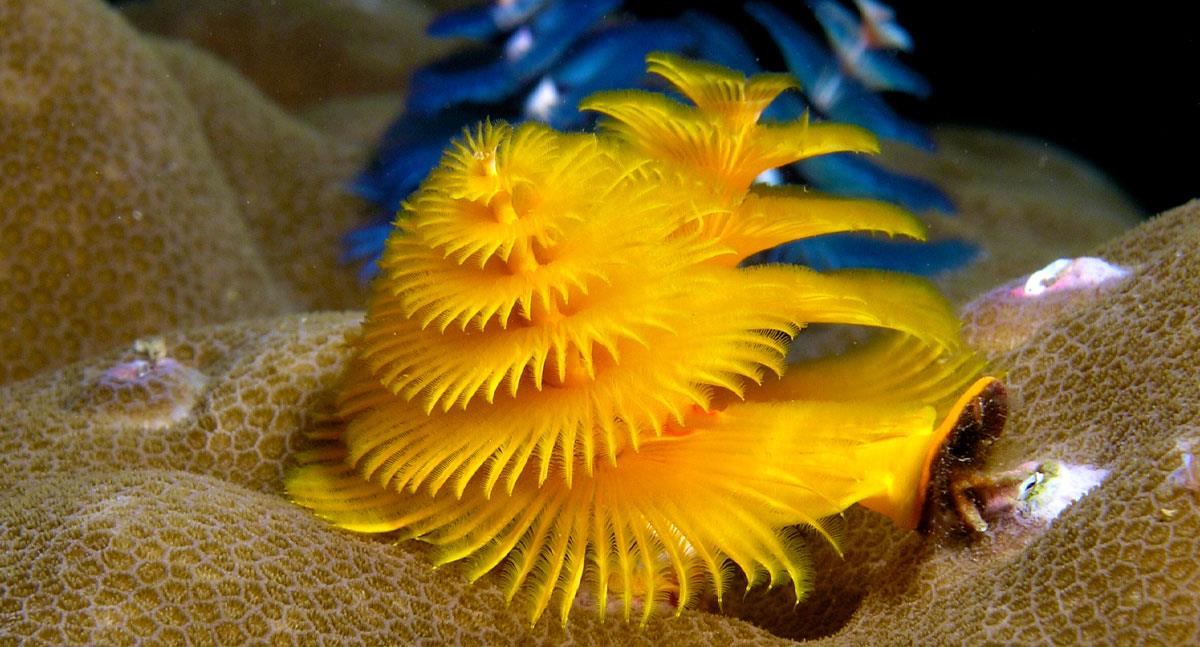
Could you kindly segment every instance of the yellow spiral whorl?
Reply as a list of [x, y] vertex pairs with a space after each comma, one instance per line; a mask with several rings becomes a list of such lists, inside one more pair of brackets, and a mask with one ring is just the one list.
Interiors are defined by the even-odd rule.
[[[612, 117], [600, 135], [562, 134], [540, 125], [480, 124], [458, 140], [397, 218], [340, 404], [345, 430], [301, 456], [286, 484], [291, 498], [340, 526], [367, 532], [398, 531], [443, 546], [442, 561], [471, 558], [473, 578], [503, 566], [510, 596], [528, 597], [531, 622], [553, 605], [563, 621], [578, 600], [646, 618], [657, 607], [683, 608], [709, 586], [721, 596], [731, 561], [755, 580], [791, 581], [799, 597], [806, 577], [800, 544], [788, 526], [812, 524], [861, 500], [910, 527], [918, 495], [913, 489], [938, 438], [938, 420], [979, 370], [981, 362], [961, 345], [953, 312], [928, 284], [913, 277], [866, 271], [819, 273], [797, 266], [738, 267], [749, 254], [798, 238], [854, 229], [923, 237], [919, 221], [894, 206], [750, 184], [761, 171], [814, 154], [873, 148], [873, 139], [857, 128], [825, 124], [759, 125], [758, 115], [792, 80], [775, 74], [747, 79], [722, 68], [655, 53], [649, 68], [676, 85], [694, 106], [641, 92], [602, 93], [586, 105]], [[784, 362], [792, 337], [811, 322], [869, 325], [888, 331], [856, 353], [805, 363]]]

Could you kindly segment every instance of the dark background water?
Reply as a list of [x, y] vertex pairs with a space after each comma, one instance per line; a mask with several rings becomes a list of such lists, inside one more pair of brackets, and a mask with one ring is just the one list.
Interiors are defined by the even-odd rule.
[[1152, 214], [1200, 197], [1200, 25], [1191, 16], [1194, 2], [1117, 3], [1124, 10], [1100, 9], [1100, 2], [916, 2], [897, 3], [901, 22], [911, 30], [917, 47], [912, 62], [929, 77], [935, 93], [927, 103], [925, 116], [936, 121], [957, 121], [1026, 132], [1072, 150], [1099, 165]]
[[[1200, 35], [1200, 25], [1191, 18], [1194, 2], [1118, 4], [1122, 9], [1103, 9], [1096, 2], [939, 2], [927, 0], [898, 0], [890, 3], [915, 40], [915, 52], [904, 58], [929, 78], [935, 91], [927, 101], [893, 100], [904, 115], [923, 123], [951, 122], [1025, 133], [1075, 152], [1104, 170], [1151, 215], [1200, 196]], [[737, 22], [741, 3], [717, 2], [632, 2], [638, 12], [657, 13], [698, 5]], [[776, 3], [817, 29], [804, 1]], [[756, 29], [749, 20], [743, 29]]]
[[[895, 99], [891, 102], [907, 117], [921, 123], [958, 123], [1026, 134], [1077, 153], [1109, 174], [1150, 215], [1200, 197], [1200, 25], [1193, 18], [1196, 2], [1113, 3], [1114, 8], [1101, 8], [1101, 3], [1057, 0], [981, 1], [886, 0], [896, 9], [900, 23], [912, 33], [917, 49], [904, 58], [931, 81], [935, 93], [926, 101]], [[736, 24], [749, 35], [759, 29], [761, 43], [769, 40], [741, 9], [741, 3], [727, 1], [627, 0], [626, 7], [641, 15], [671, 15], [687, 8], [700, 7]], [[803, 0], [772, 0], [819, 34], [819, 28]], [[778, 60], [771, 69], [783, 69]], [[764, 47], [765, 59], [773, 54]]]

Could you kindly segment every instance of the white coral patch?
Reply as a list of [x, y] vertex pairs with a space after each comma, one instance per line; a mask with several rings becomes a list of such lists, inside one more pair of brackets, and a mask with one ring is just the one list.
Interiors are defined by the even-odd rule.
[[1176, 446], [1180, 454], [1181, 466], [1170, 474], [1168, 478], [1171, 483], [1177, 486], [1195, 491], [1200, 491], [1200, 461], [1196, 459], [1196, 454], [1200, 449], [1200, 439], [1179, 439]]
[[1098, 287], [1106, 283], [1122, 279], [1129, 275], [1129, 270], [1094, 257], [1080, 257], [1072, 259], [1058, 259], [1030, 275], [1017, 296], [1036, 297], [1045, 293], [1066, 290], [1073, 290]]
[[1048, 524], [1056, 518], [1069, 506], [1080, 499], [1089, 491], [1101, 483], [1110, 474], [1108, 470], [1087, 465], [1077, 465], [1054, 461], [1043, 463], [1026, 482], [1022, 484], [1020, 496], [1022, 511], [1026, 516]]

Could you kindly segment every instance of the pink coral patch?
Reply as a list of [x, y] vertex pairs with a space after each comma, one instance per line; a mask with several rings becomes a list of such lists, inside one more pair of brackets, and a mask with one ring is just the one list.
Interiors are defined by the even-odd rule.
[[1080, 257], [1071, 259], [1059, 259], [1026, 277], [1010, 282], [979, 297], [963, 309], [964, 335], [970, 344], [988, 353], [1006, 352], [1023, 343], [1044, 326], [1095, 301], [1100, 294], [1121, 284], [1131, 274], [1130, 270], [1093, 257]]
[[1050, 293], [1099, 287], [1106, 283], [1122, 279], [1129, 275], [1129, 270], [1094, 257], [1079, 257], [1072, 259], [1058, 259], [1040, 270], [1031, 274], [1023, 284], [1013, 288], [1008, 292], [1011, 296], [1022, 298], [1031, 298]]
[[194, 407], [207, 384], [207, 377], [195, 369], [152, 349], [148, 352], [129, 360], [117, 363], [87, 381], [71, 403], [72, 410], [89, 412], [96, 420], [115, 424], [132, 425], [148, 429], [163, 429], [187, 416]]

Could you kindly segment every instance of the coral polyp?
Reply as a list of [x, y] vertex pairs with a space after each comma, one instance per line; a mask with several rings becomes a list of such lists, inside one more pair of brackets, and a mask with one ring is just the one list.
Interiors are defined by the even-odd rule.
[[[482, 123], [456, 142], [396, 220], [339, 405], [345, 428], [320, 437], [286, 481], [291, 498], [341, 527], [364, 532], [395, 532], [442, 546], [439, 563], [469, 558], [474, 579], [499, 568], [513, 597], [527, 599], [531, 622], [553, 608], [564, 622], [577, 601], [644, 619], [658, 607], [685, 608], [708, 589], [720, 599], [736, 564], [752, 582], [790, 583], [800, 597], [808, 576], [797, 524], [825, 533], [823, 519], [859, 502], [908, 528], [917, 526], [930, 462], [951, 429], [953, 401], [978, 374], [982, 362], [962, 344], [953, 310], [926, 281], [910, 276], [863, 270], [821, 273], [796, 265], [740, 265], [750, 255], [785, 242], [835, 231], [871, 231], [922, 238], [920, 221], [893, 205], [751, 184], [761, 171], [823, 153], [874, 149], [874, 138], [857, 127], [811, 123], [760, 124], [760, 112], [793, 81], [777, 75], [746, 78], [723, 68], [656, 53], [649, 69], [672, 83], [693, 105], [635, 91], [600, 94], [585, 105], [611, 117], [600, 135], [564, 134], [538, 124]], [[875, 340], [843, 355], [789, 365], [786, 354], [810, 323], [856, 324], [884, 330]]]

